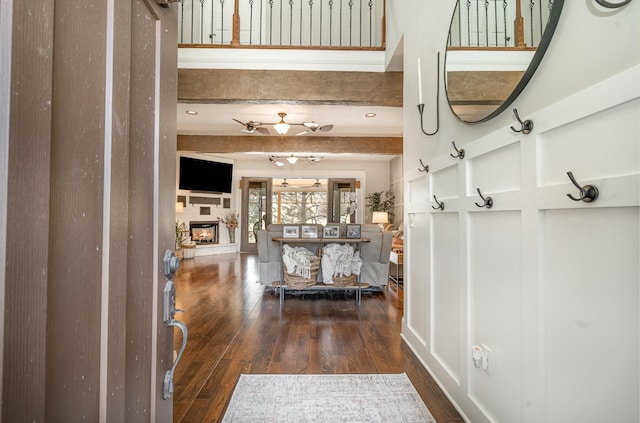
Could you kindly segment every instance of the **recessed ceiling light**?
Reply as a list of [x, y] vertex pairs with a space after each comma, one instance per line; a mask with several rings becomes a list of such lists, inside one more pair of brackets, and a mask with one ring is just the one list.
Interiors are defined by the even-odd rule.
[[376, 113], [366, 113], [365, 116], [367, 118], [371, 118], [376, 116]]
[[186, 112], [185, 113], [189, 115], [198, 115], [198, 112], [194, 110], [186, 110]]

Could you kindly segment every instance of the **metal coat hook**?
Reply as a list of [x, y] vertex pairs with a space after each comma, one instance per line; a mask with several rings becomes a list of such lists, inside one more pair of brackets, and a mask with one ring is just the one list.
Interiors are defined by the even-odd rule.
[[595, 0], [598, 4], [604, 7], [613, 9], [616, 8], [624, 7], [625, 6], [631, 2], [631, 0], [626, 0], [619, 3], [612, 3], [608, 1], [604, 0]]
[[571, 172], [566, 172], [574, 186], [578, 188], [580, 192], [580, 196], [577, 198], [570, 194], [566, 194], [571, 200], [576, 201], [593, 202], [598, 198], [599, 192], [596, 186], [592, 185], [588, 185], [582, 186], [579, 185]]
[[418, 169], [421, 173], [422, 172], [428, 173], [429, 171], [429, 165], [425, 165], [422, 161], [422, 159], [419, 159], [421, 167]]
[[515, 129], [512, 125], [510, 129], [517, 133], [529, 134], [533, 128], [533, 122], [532, 120], [528, 120], [522, 121], [520, 117], [519, 116], [517, 109], [514, 108], [513, 111], [516, 118], [522, 127], [519, 129]]
[[435, 201], [438, 206], [438, 207], [433, 206], [431, 207], [435, 210], [444, 210], [444, 202], [439, 202], [437, 199], [436, 195], [433, 195], [433, 197]]
[[[437, 54], [437, 80], [436, 103], [436, 128], [434, 132], [430, 133], [424, 130], [423, 117], [424, 109], [425, 105], [421, 102], [417, 105], [420, 116], [421, 129], [423, 133], [428, 136], [433, 136], [438, 132], [439, 128], [439, 104], [440, 82], [440, 51]], [[418, 67], [418, 77], [420, 81], [421, 77], [420, 72], [420, 67]], [[420, 98], [422, 97], [421, 90], [421, 83], [419, 83]]]
[[458, 158], [462, 160], [465, 156], [465, 150], [463, 149], [458, 149], [456, 146], [455, 142], [452, 142], [453, 148], [456, 150], [457, 154], [458, 155], [451, 154], [449, 155], [453, 158]]
[[483, 205], [476, 202], [475, 205], [482, 208], [482, 207], [491, 208], [493, 205], [493, 201], [492, 197], [488, 196], [485, 198], [482, 194], [480, 188], [477, 188], [477, 191], [480, 197], [483, 201]]

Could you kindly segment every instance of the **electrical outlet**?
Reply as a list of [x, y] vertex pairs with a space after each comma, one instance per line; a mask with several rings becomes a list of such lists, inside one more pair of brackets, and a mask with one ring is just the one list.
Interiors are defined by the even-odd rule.
[[492, 376], [492, 359], [491, 355], [492, 351], [487, 345], [481, 344], [480, 346], [472, 345], [472, 358], [473, 364], [475, 368], [483, 370]]

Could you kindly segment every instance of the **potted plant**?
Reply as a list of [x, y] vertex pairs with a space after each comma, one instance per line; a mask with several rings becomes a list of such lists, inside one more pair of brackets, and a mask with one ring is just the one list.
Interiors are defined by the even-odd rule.
[[374, 192], [370, 193], [365, 197], [366, 203], [367, 208], [372, 212], [387, 212], [389, 216], [389, 220], [392, 221], [395, 196], [393, 192], [389, 190]]
[[225, 224], [228, 230], [229, 236], [229, 242], [233, 244], [235, 241], [235, 230], [238, 226], [238, 219], [239, 217], [237, 213], [232, 212], [232, 213], [227, 214], [226, 218], [220, 218], [220, 221]]
[[181, 259], [182, 250], [181, 252], [183, 242], [187, 240], [188, 238], [189, 231], [186, 226], [185, 222], [180, 222], [176, 220], [175, 225], [175, 243], [176, 255]]

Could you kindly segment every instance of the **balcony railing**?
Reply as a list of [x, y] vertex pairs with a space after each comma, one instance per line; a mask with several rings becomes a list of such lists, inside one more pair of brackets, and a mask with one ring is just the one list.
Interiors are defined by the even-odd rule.
[[519, 0], [461, 0], [454, 14], [449, 37], [449, 47], [456, 47], [503, 48], [507, 47], [522, 48], [536, 48], [539, 44], [548, 20], [554, 0], [529, 1]]
[[384, 46], [384, 0], [184, 0], [179, 7], [179, 43], [195, 45], [229, 45], [331, 48], [380, 48]]

